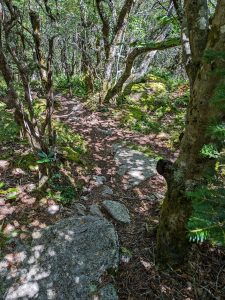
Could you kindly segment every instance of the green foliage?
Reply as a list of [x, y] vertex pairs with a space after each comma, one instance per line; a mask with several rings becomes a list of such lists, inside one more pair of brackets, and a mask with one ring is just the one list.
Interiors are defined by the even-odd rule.
[[207, 49], [204, 53], [204, 59], [209, 63], [216, 59], [225, 59], [225, 51], [218, 51], [210, 49]]
[[186, 83], [186, 82], [183, 78], [179, 78], [179, 77], [173, 75], [173, 73], [162, 67], [161, 68], [157, 68], [153, 67], [155, 68], [151, 68], [151, 72], [150, 74], [157, 77], [158, 79], [159, 80], [165, 84], [169, 92], [172, 91], [176, 90], [179, 86]]
[[225, 103], [224, 99], [225, 87], [223, 83], [219, 85], [218, 86], [213, 97], [212, 97], [210, 101], [212, 105], [221, 110], [222, 111], [224, 111], [225, 109]]
[[6, 111], [6, 106], [5, 104], [0, 102], [0, 143], [4, 142], [8, 142], [13, 141], [18, 137], [19, 132], [19, 128], [15, 121], [13, 116], [12, 113], [7, 110]]
[[173, 16], [163, 15], [161, 14], [156, 17], [158, 24], [159, 27], [161, 28], [165, 27], [170, 26], [171, 34], [170, 36], [178, 36], [180, 32], [180, 24], [177, 16]]
[[209, 133], [217, 139], [222, 140], [220, 141], [224, 141], [225, 137], [225, 123], [223, 124], [218, 124], [209, 126], [209, 130], [208, 128]]
[[[179, 80], [171, 76], [171, 73], [162, 71], [158, 69], [154, 69], [153, 72], [144, 76], [140, 82], [130, 87], [129, 92], [127, 89], [125, 98], [118, 99], [123, 102], [119, 105], [123, 105], [124, 111], [121, 121], [122, 125], [131, 129], [145, 134], [152, 133], [156, 133], [163, 131], [171, 133], [176, 130], [178, 137], [184, 126], [184, 110], [187, 105], [189, 97], [189, 89], [187, 84], [183, 80]], [[168, 115], [173, 115], [172, 122], [162, 122], [161, 119]]]
[[46, 109], [46, 99], [41, 98], [37, 98], [33, 103], [33, 107], [35, 116], [36, 118], [40, 119], [42, 118], [44, 113]]
[[4, 195], [4, 197], [8, 200], [15, 200], [17, 197], [19, 193], [19, 191], [17, 187], [5, 188], [5, 184], [2, 182], [0, 182], [0, 195]]
[[122, 120], [123, 127], [124, 126], [126, 126], [133, 130], [143, 133], [147, 134], [153, 132], [158, 132], [160, 131], [160, 127], [158, 122], [157, 122], [137, 105], [132, 105], [128, 107], [128, 111], [127, 112], [124, 116]]
[[217, 158], [221, 155], [220, 154], [217, 149], [216, 146], [217, 145], [211, 144], [207, 144], [209, 145], [204, 145], [202, 149], [201, 148], [201, 153], [204, 157], [213, 158]]
[[57, 134], [57, 145], [59, 152], [62, 152], [65, 158], [73, 162], [85, 164], [84, 157], [84, 156], [87, 151], [86, 144], [84, 140], [79, 134], [75, 134], [72, 129], [65, 124], [62, 123], [57, 121], [54, 121], [53, 125], [56, 130]]
[[7, 95], [7, 86], [4, 80], [0, 77], [0, 97], [3, 97]]
[[15, 166], [23, 169], [27, 171], [34, 171], [38, 170], [37, 159], [35, 155], [36, 154], [30, 153], [25, 153], [27, 154], [23, 154], [15, 159], [14, 164]]
[[74, 96], [83, 97], [87, 96], [87, 88], [85, 82], [84, 77], [76, 76], [70, 77], [68, 81], [67, 77], [62, 75], [63, 76], [58, 77], [55, 82], [55, 88], [60, 92], [68, 94], [70, 92], [70, 88]]
[[205, 240], [209, 240], [214, 244], [221, 245], [225, 245], [225, 190], [221, 181], [220, 186], [217, 181], [217, 186], [213, 185], [203, 186], [199, 188], [192, 192], [189, 192], [187, 196], [191, 198], [193, 206], [193, 212], [191, 217], [188, 223], [189, 237], [190, 241], [197, 242], [202, 242]]
[[32, 80], [30, 83], [30, 85], [33, 91], [38, 91], [42, 89], [40, 80]]
[[49, 181], [49, 187], [47, 190], [47, 198], [52, 199], [56, 201], [61, 203], [63, 205], [69, 205], [74, 201], [76, 200], [81, 189], [81, 186], [77, 185], [78, 186], [73, 186], [59, 173], [55, 173]]
[[43, 152], [39, 152], [38, 155], [40, 159], [38, 160], [37, 161], [38, 164], [49, 163], [51, 163], [55, 161], [56, 160], [56, 156], [55, 153], [50, 151], [49, 153], [46, 153], [42, 151]]
[[[3, 232], [2, 227], [1, 225], [0, 228], [0, 251], [1, 249], [0, 254], [0, 259], [1, 257], [1, 253], [4, 249], [5, 248], [7, 243], [9, 239], [9, 237]], [[1, 286], [0, 289], [1, 291]]]
[[[224, 186], [225, 178], [225, 126], [224, 121], [219, 118], [215, 119], [214, 118], [209, 120], [209, 124], [207, 132], [208, 135], [211, 139], [211, 143], [205, 144], [200, 151], [201, 155], [207, 159], [212, 159], [215, 163], [215, 170], [211, 169], [203, 175], [208, 183], [198, 188], [187, 194], [191, 198], [193, 206], [193, 212], [188, 223], [189, 235], [191, 241], [201, 242], [205, 240], [209, 240], [214, 244], [225, 246], [225, 184]], [[224, 95], [225, 89], [224, 84], [220, 84], [216, 90], [216, 92], [210, 102], [211, 105], [223, 111], [224, 105]], [[216, 52], [210, 51], [205, 53], [205, 57], [209, 62], [215, 59], [224, 59], [225, 55], [225, 52]]]

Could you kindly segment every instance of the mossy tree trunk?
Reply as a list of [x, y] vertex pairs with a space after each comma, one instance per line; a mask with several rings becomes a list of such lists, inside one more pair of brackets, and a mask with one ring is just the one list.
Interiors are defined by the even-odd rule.
[[[183, 12], [181, 7], [177, 6], [180, 19], [185, 26], [182, 33], [184, 46], [184, 51], [187, 50], [184, 56], [186, 59], [185, 63], [190, 82], [191, 95], [186, 120], [186, 126], [183, 138], [182, 138], [180, 154], [177, 160], [173, 165], [161, 162], [158, 164], [159, 173], [165, 177], [168, 186], [166, 195], [162, 207], [158, 232], [157, 241], [158, 258], [161, 263], [172, 265], [181, 264], [187, 257], [189, 246], [186, 225], [192, 211], [191, 201], [187, 196], [187, 192], [207, 180], [205, 175], [214, 171], [214, 160], [208, 160], [201, 155], [201, 150], [204, 145], [210, 143], [213, 139], [208, 130], [209, 126], [222, 121], [225, 116], [225, 112], [217, 107], [212, 101], [221, 85], [225, 83], [224, 74], [220, 71], [225, 69], [225, 61], [219, 56], [208, 62], [204, 57], [204, 53], [210, 52], [219, 53], [225, 50], [225, 0], [219, 0], [216, 9], [212, 22], [211, 29], [209, 26], [206, 1], [194, 1], [185, 0], [184, 5]], [[219, 101], [225, 102], [225, 94]], [[178, 1], [174, 1], [176, 5]]]

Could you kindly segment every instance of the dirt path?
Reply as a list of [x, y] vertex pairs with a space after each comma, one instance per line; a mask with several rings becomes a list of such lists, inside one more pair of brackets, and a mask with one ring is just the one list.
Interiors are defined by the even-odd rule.
[[[136, 133], [120, 128], [119, 120], [117, 120], [111, 116], [111, 110], [107, 113], [96, 112], [92, 112], [86, 109], [84, 105], [78, 101], [70, 100], [62, 98], [62, 106], [64, 109], [57, 114], [57, 117], [71, 127], [75, 133], [80, 133], [88, 144], [92, 167], [92, 171], [89, 180], [94, 175], [106, 177], [106, 185], [111, 187], [114, 191], [113, 196], [115, 198], [121, 197], [128, 198], [130, 193], [135, 193], [135, 197], [141, 200], [153, 192], [161, 190], [163, 195], [165, 185], [164, 181], [158, 175], [144, 182], [139, 186], [133, 189], [125, 190], [123, 178], [117, 174], [117, 166], [114, 158], [115, 152], [115, 144], [126, 142], [142, 146], [149, 146], [158, 154], [173, 158], [173, 154], [169, 152], [166, 146], [166, 141], [164, 137], [160, 138], [154, 134], [146, 135]], [[90, 187], [92, 190], [92, 195], [98, 192], [99, 187], [92, 187], [90, 181]]]
[[[115, 224], [119, 236], [122, 261], [116, 273], [112, 274], [112, 280], [116, 286], [120, 300], [179, 299], [213, 299], [210, 290], [220, 294], [219, 283], [222, 284], [222, 278], [218, 275], [223, 259], [223, 255], [219, 249], [210, 247], [211, 245], [193, 246], [189, 263], [189, 269], [184, 268], [163, 272], [158, 270], [156, 263], [156, 235], [159, 218], [160, 203], [164, 195], [166, 188], [165, 180], [160, 176], [156, 175], [127, 190], [125, 186], [126, 176], [121, 176], [117, 173], [118, 169], [115, 160], [115, 144], [126, 142], [141, 146], [149, 146], [156, 153], [173, 161], [176, 157], [177, 153], [170, 152], [166, 144], [168, 141], [165, 135], [157, 135], [153, 134], [147, 135], [132, 132], [121, 128], [119, 120], [112, 116], [112, 110], [106, 113], [89, 111], [83, 104], [78, 101], [62, 98], [62, 104], [63, 110], [57, 116], [77, 133], [81, 134], [88, 143], [91, 165], [91, 173], [84, 177], [86, 190], [80, 200], [88, 207], [94, 203], [100, 204], [104, 199], [118, 200], [124, 203], [129, 210], [132, 223], [128, 225]], [[105, 183], [98, 186], [93, 178], [95, 175], [106, 177]], [[112, 189], [112, 195], [105, 196], [102, 192], [105, 185]], [[208, 284], [210, 288], [204, 289], [203, 282]], [[217, 278], [217, 286], [213, 278]]]
[[[156, 227], [158, 223], [159, 209], [159, 203], [162, 198], [165, 191], [165, 183], [162, 177], [157, 175], [150, 178], [133, 188], [125, 189], [124, 184], [125, 178], [117, 174], [117, 166], [114, 157], [115, 153], [114, 148], [115, 143], [128, 142], [143, 146], [151, 146], [157, 153], [173, 158], [166, 148], [166, 141], [164, 137], [158, 137], [154, 134], [150, 135], [144, 135], [119, 128], [119, 121], [111, 116], [111, 112], [105, 113], [88, 111], [82, 103], [76, 101], [63, 98], [62, 103], [63, 110], [58, 115], [61, 121], [66, 123], [77, 133], [81, 134], [88, 143], [92, 165], [92, 172], [85, 179], [87, 192], [81, 197], [80, 202], [88, 206], [94, 203], [100, 204], [104, 199], [118, 200], [126, 205], [130, 213], [132, 221], [130, 225], [120, 225], [115, 223], [119, 236], [120, 243], [124, 253], [124, 261], [116, 275], [116, 283], [119, 295], [119, 299], [155, 299], [158, 294], [158, 285], [157, 272], [154, 262]], [[106, 180], [103, 185], [97, 185], [93, 179], [93, 175], [104, 176]], [[113, 194], [106, 196], [102, 194], [103, 189], [106, 185], [113, 190]], [[149, 261], [149, 257], [152, 257], [152, 261]], [[153, 273], [155, 280], [152, 280]], [[85, 198], [85, 203], [81, 202]]]
[[[75, 180], [83, 180], [84, 190], [76, 201], [85, 206], [87, 214], [91, 204], [98, 204], [107, 199], [120, 201], [128, 208], [131, 219], [131, 224], [125, 225], [114, 223], [117, 230], [120, 242], [122, 260], [118, 270], [108, 275], [106, 280], [112, 281], [117, 289], [120, 300], [183, 299], [223, 299], [224, 293], [224, 250], [206, 244], [193, 246], [189, 262], [188, 268], [182, 266], [177, 270], [163, 271], [158, 269], [156, 263], [156, 232], [159, 219], [160, 203], [165, 192], [166, 186], [164, 179], [157, 174], [143, 181], [135, 187], [127, 188], [126, 183], [126, 174], [118, 174], [118, 166], [115, 160], [115, 144], [124, 142], [140, 146], [148, 146], [158, 155], [174, 160], [176, 155], [169, 151], [167, 146], [168, 136], [161, 134], [157, 135], [153, 134], [147, 135], [132, 132], [120, 127], [120, 121], [114, 117], [111, 109], [107, 112], [92, 112], [77, 100], [69, 100], [59, 95], [62, 109], [55, 116], [72, 128], [74, 132], [82, 135], [88, 146], [87, 162], [91, 165], [83, 172], [74, 172]], [[12, 200], [5, 200], [0, 194], [0, 215], [4, 233], [17, 232], [17, 237], [6, 244], [7, 266], [9, 270], [15, 271], [19, 263], [15, 252], [17, 239], [26, 240], [30, 238], [33, 232], [70, 216], [74, 216], [76, 212], [73, 207], [61, 207], [59, 203], [45, 197], [36, 199], [31, 192], [38, 180], [36, 172], [15, 168], [14, 160], [25, 162], [30, 153], [29, 149], [18, 140], [0, 147], [0, 153], [3, 158], [6, 153], [7, 157], [0, 161], [1, 180], [5, 182], [7, 187], [18, 186], [20, 190], [18, 197]], [[53, 204], [62, 208], [54, 214], [49, 213], [49, 209]], [[106, 187], [110, 189], [110, 193], [103, 193]]]

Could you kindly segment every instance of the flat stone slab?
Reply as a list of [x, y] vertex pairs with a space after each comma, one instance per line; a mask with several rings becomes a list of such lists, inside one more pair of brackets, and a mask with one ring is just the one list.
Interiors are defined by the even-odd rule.
[[105, 200], [103, 203], [103, 207], [115, 220], [124, 223], [128, 223], [128, 225], [131, 221], [130, 217], [129, 212], [125, 205], [119, 202], [110, 200]]
[[115, 156], [114, 158], [118, 167], [117, 173], [121, 176], [127, 175], [126, 181], [125, 188], [129, 188], [134, 187], [138, 185], [142, 182], [148, 179], [157, 174], [156, 167], [157, 162], [155, 158], [150, 158], [146, 155], [139, 151], [130, 149], [116, 144], [113, 147], [115, 151]]
[[[119, 254], [118, 237], [113, 225], [105, 219], [90, 215], [82, 217], [72, 218], [61, 221], [38, 232], [31, 245], [31, 249], [27, 252], [17, 275], [7, 274], [0, 267], [0, 276], [5, 275], [3, 281], [6, 291], [0, 298], [5, 300], [20, 299], [33, 299], [46, 300], [50, 299], [59, 300], [90, 300], [94, 297], [92, 289], [93, 284], [98, 285], [100, 278], [107, 270], [118, 266], [119, 260]], [[110, 286], [100, 290], [98, 299], [107, 299], [114, 300], [118, 299], [115, 290]]]

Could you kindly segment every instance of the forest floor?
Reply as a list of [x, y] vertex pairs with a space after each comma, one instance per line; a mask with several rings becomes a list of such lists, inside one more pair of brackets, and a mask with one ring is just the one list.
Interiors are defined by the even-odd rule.
[[[88, 151], [85, 158], [85, 163], [81, 166], [76, 164], [70, 165], [70, 176], [83, 187], [77, 190], [76, 201], [83, 204], [88, 209], [92, 203], [100, 204], [106, 199], [121, 201], [129, 210], [132, 222], [128, 225], [115, 223], [120, 242], [122, 260], [118, 270], [109, 275], [110, 279], [115, 285], [118, 291], [119, 299], [123, 300], [150, 299], [225, 299], [225, 263], [223, 250], [205, 243], [201, 245], [193, 245], [188, 264], [177, 269], [162, 270], [157, 267], [156, 260], [156, 234], [159, 217], [160, 206], [166, 189], [166, 184], [162, 176], [156, 175], [142, 182], [137, 186], [127, 189], [125, 185], [125, 179], [118, 174], [115, 160], [114, 145], [119, 143], [157, 157], [165, 157], [173, 161], [178, 154], [178, 150], [168, 146], [171, 142], [171, 136], [168, 132], [142, 133], [131, 130], [121, 125], [121, 119], [126, 112], [121, 109], [110, 108], [106, 110], [94, 111], [78, 100], [60, 96], [60, 107], [54, 117], [67, 124], [75, 133], [79, 133], [87, 144]], [[30, 150], [26, 143], [22, 144], [19, 140], [12, 139], [0, 145], [0, 171], [2, 187], [0, 185], [0, 235], [0, 245], [8, 259], [8, 268], [14, 268], [17, 263], [16, 256], [13, 250], [16, 244], [16, 239], [27, 240], [31, 238], [34, 231], [52, 224], [61, 219], [74, 215], [74, 209], [73, 205], [58, 206], [58, 202], [50, 195], [39, 195], [35, 190], [38, 180], [36, 167], [30, 168], [28, 161]], [[161, 123], [173, 123], [176, 115], [168, 112], [161, 119]], [[92, 176], [104, 176], [105, 180], [104, 185], [98, 185]], [[104, 186], [108, 186], [113, 192], [109, 197], [102, 194]], [[56, 209], [56, 213], [52, 213], [51, 208]], [[4, 192], [7, 186], [7, 196]], [[63, 172], [67, 173], [67, 167]]]

